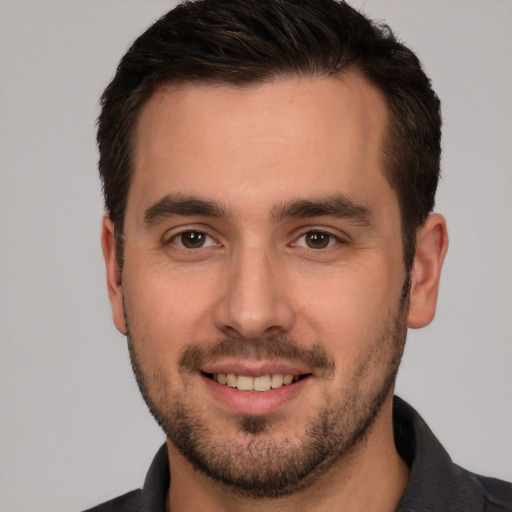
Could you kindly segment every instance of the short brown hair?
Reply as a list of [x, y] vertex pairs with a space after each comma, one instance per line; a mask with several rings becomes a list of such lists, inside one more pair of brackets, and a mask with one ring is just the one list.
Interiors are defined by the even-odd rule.
[[[242, 87], [270, 81], [276, 77], [293, 76], [332, 76], [355, 68], [380, 90], [386, 100], [390, 115], [384, 150], [384, 167], [388, 181], [397, 194], [400, 207], [405, 266], [409, 271], [414, 259], [417, 229], [432, 210], [439, 176], [441, 125], [440, 103], [415, 54], [395, 38], [389, 27], [371, 21], [344, 2], [333, 0], [197, 0], [182, 3], [158, 20], [137, 39], [120, 62], [115, 76], [102, 95], [97, 138], [100, 153], [99, 166], [107, 211], [119, 236], [123, 231], [123, 223], [131, 177], [135, 125], [142, 107], [157, 87], [167, 84], [186, 83], [224, 83]], [[122, 237], [118, 237], [118, 262], [122, 265]]]

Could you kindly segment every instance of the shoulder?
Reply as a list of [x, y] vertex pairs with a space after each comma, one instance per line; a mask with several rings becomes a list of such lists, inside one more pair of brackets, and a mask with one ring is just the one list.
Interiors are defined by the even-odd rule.
[[455, 466], [460, 472], [464, 480], [468, 496], [472, 496], [476, 493], [480, 496], [486, 511], [503, 511], [512, 512], [512, 483], [494, 478], [478, 475], [462, 468]]
[[83, 512], [138, 512], [142, 510], [161, 511], [165, 510], [165, 498], [169, 487], [170, 477], [168, 455], [165, 442], [155, 456], [147, 473], [142, 489], [135, 490], [89, 509]]
[[138, 512], [140, 509], [140, 504], [141, 490], [134, 490], [132, 491], [96, 506], [83, 512]]
[[457, 511], [472, 512], [512, 512], [512, 484], [505, 481], [476, 474], [456, 465], [419, 414], [405, 402], [395, 396], [394, 405], [394, 427], [396, 447], [402, 458], [410, 466], [410, 479], [397, 511], [434, 511], [453, 512]]

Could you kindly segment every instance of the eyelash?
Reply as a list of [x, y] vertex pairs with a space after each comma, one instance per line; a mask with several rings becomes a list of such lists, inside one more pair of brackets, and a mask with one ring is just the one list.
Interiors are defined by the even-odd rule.
[[[184, 230], [162, 240], [162, 245], [167, 246], [174, 244], [180, 249], [188, 251], [208, 248], [214, 246], [219, 247], [223, 245], [220, 242], [206, 232], [201, 230], [189, 229], [188, 230]], [[342, 238], [324, 230], [318, 229], [309, 229], [300, 235], [289, 245], [293, 247], [300, 247], [315, 251], [328, 249], [335, 245], [348, 243], [347, 239]], [[188, 234], [194, 234], [200, 238], [204, 236], [205, 240], [209, 239], [213, 242], [205, 246], [206, 241], [202, 244], [195, 247], [188, 247], [183, 243], [183, 239], [179, 242], [180, 238]], [[319, 242], [317, 247], [309, 246], [305, 239], [309, 235], [314, 235], [319, 237]], [[300, 239], [304, 239], [304, 244], [299, 243]], [[322, 245], [325, 239], [326, 240], [325, 245]]]
[[[187, 230], [181, 231], [173, 235], [162, 240], [162, 246], [168, 246], [174, 244], [178, 247], [183, 250], [194, 250], [214, 246], [221, 246], [220, 242], [206, 232], [201, 230], [189, 229]], [[197, 236], [204, 237], [213, 241], [213, 244], [205, 246], [204, 244], [197, 247], [187, 247], [182, 243], [177, 242], [180, 238], [188, 234], [196, 234]]]
[[[344, 245], [348, 244], [347, 238], [343, 238], [332, 233], [321, 229], [309, 229], [298, 236], [295, 240], [290, 246], [301, 247], [307, 250], [316, 251], [326, 250], [331, 248], [337, 245]], [[312, 247], [307, 244], [306, 239], [307, 235], [313, 235], [320, 236], [320, 244], [316, 247]], [[326, 237], [327, 241], [325, 246], [320, 246], [324, 239], [321, 237]], [[304, 239], [304, 244], [299, 244], [300, 239]]]

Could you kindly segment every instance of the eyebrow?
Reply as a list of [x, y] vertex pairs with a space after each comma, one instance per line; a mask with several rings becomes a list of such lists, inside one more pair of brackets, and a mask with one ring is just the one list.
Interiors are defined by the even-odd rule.
[[[327, 216], [351, 221], [364, 227], [372, 227], [370, 210], [366, 207], [341, 194], [337, 194], [317, 199], [298, 199], [274, 206], [270, 216], [273, 222], [281, 222], [287, 219], [300, 219]], [[144, 211], [144, 222], [149, 225], [157, 223], [172, 215], [193, 216], [197, 215], [215, 218], [228, 218], [229, 214], [223, 204], [219, 202], [190, 196], [174, 195], [166, 195]]]
[[207, 200], [194, 197], [182, 196], [177, 196], [167, 195], [145, 210], [144, 217], [145, 224], [154, 224], [172, 215], [193, 216], [198, 215], [217, 218], [225, 218], [228, 216], [225, 209], [221, 203], [214, 201]]
[[273, 208], [271, 215], [274, 222], [279, 222], [289, 218], [294, 218], [299, 219], [306, 218], [327, 216], [351, 221], [364, 227], [372, 227], [372, 216], [370, 211], [365, 205], [357, 203], [351, 199], [341, 194], [337, 194], [324, 198], [309, 200], [303, 199], [293, 200], [277, 206]]

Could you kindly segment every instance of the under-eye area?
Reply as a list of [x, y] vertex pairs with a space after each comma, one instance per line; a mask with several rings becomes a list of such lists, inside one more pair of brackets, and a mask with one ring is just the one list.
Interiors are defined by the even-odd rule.
[[275, 373], [277, 374], [269, 374], [255, 377], [243, 375], [239, 375], [232, 373], [212, 373], [200, 372], [206, 377], [228, 387], [235, 388], [241, 391], [254, 391], [263, 392], [289, 385], [309, 377], [312, 375], [311, 373], [298, 375]]

